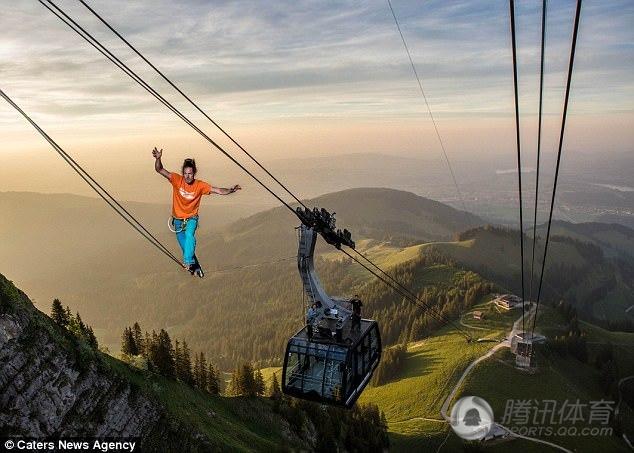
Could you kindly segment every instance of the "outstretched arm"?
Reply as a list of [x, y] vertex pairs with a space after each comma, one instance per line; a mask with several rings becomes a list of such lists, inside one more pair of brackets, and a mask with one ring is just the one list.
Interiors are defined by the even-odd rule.
[[234, 186], [230, 188], [226, 188], [212, 187], [211, 192], [216, 194], [223, 195], [228, 195], [233, 193], [241, 189], [240, 185], [234, 185]]
[[169, 180], [170, 178], [170, 172], [164, 168], [161, 161], [162, 153], [162, 149], [158, 150], [155, 146], [152, 152], [152, 154], [155, 159], [155, 171], [163, 176]]

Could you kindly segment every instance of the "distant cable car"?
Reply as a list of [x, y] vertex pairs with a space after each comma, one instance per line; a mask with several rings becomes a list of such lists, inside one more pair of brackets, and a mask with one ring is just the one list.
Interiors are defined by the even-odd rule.
[[298, 398], [351, 408], [369, 381], [380, 360], [381, 354], [381, 340], [377, 321], [360, 318], [360, 301], [356, 299], [341, 299], [327, 296], [315, 272], [313, 256], [317, 237], [320, 233], [327, 242], [339, 248], [344, 245], [354, 248], [354, 244], [348, 231], [335, 230], [335, 217], [323, 209], [310, 211], [298, 208], [298, 215], [302, 221], [299, 230], [298, 266], [304, 289], [307, 294], [310, 307], [315, 306], [306, 325], [290, 339], [287, 345], [282, 376], [282, 389], [284, 393]]
[[524, 368], [529, 368], [534, 366], [533, 357], [533, 345], [531, 340], [522, 340], [517, 343], [516, 366]]
[[516, 334], [513, 339], [512, 350], [515, 354], [516, 360], [516, 366], [523, 368], [532, 368], [535, 366], [534, 359], [534, 339], [532, 334], [527, 332], [521, 332]]

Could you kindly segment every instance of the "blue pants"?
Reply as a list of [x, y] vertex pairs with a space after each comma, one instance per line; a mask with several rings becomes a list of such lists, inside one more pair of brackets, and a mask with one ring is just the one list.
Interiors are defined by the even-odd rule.
[[[183, 263], [186, 265], [195, 264], [197, 261], [195, 257], [195, 252], [196, 242], [195, 233], [198, 223], [198, 216], [195, 216], [188, 219], [185, 227], [183, 230], [176, 234], [177, 239], [183, 253]], [[178, 219], [174, 219], [174, 226], [177, 231], [181, 230], [183, 227], [183, 220]]]

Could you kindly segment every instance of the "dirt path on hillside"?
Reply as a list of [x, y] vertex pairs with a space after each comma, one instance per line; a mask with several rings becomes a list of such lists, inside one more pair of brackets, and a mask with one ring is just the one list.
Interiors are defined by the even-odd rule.
[[[446, 422], [450, 424], [450, 418], [447, 414], [448, 409], [451, 402], [455, 397], [461, 385], [472, 370], [476, 365], [492, 356], [501, 349], [510, 347], [512, 339], [520, 330], [520, 325], [523, 318], [530, 320], [535, 314], [536, 306], [533, 304], [529, 311], [515, 321], [512, 329], [505, 340], [497, 344], [483, 355], [472, 361], [462, 374], [443, 404], [441, 408], [441, 415]], [[500, 424], [496, 423], [495, 425], [508, 433], [512, 437], [524, 439], [529, 441], [543, 444], [569, 453], [573, 452], [564, 447], [541, 439], [524, 436], [514, 433], [509, 429]]]

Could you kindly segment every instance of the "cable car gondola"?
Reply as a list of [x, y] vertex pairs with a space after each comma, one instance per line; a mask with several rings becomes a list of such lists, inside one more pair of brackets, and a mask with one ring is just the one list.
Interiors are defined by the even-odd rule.
[[326, 294], [315, 271], [313, 258], [316, 241], [319, 234], [329, 243], [338, 248], [344, 245], [354, 248], [354, 244], [348, 231], [335, 230], [335, 217], [323, 209], [304, 210], [298, 207], [297, 213], [302, 222], [299, 228], [298, 268], [310, 306], [316, 306], [312, 319], [288, 341], [284, 362], [282, 380], [282, 389], [284, 393], [298, 398], [350, 408], [353, 405], [369, 381], [381, 358], [381, 340], [377, 321], [360, 318], [359, 300], [335, 298]]

